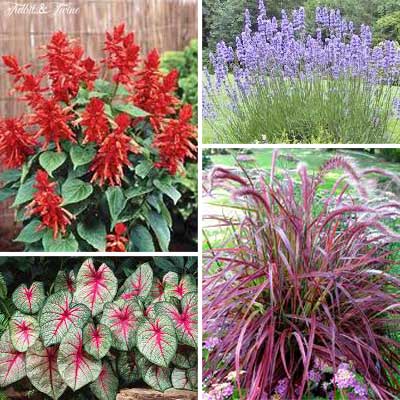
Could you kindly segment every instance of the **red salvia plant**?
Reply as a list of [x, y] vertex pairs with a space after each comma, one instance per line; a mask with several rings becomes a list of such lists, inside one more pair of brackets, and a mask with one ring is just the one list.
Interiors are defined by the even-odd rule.
[[[17, 239], [36, 250], [96, 250], [115, 249], [114, 245], [107, 244], [107, 239], [118, 232], [111, 233], [118, 224], [126, 225], [126, 233], [118, 241], [117, 248], [129, 250], [134, 245], [135, 250], [160, 249], [166, 251], [170, 243], [171, 216], [168, 208], [179, 200], [180, 194], [176, 188], [180, 175], [185, 173], [184, 161], [196, 157], [196, 129], [190, 124], [191, 106], [182, 103], [175, 93], [179, 73], [175, 70], [168, 73], [161, 72], [159, 54], [155, 48], [143, 59], [133, 33], [126, 31], [123, 23], [106, 34], [103, 58], [100, 63], [86, 56], [80, 43], [61, 32], [54, 33], [47, 45], [42, 47], [39, 68], [21, 64], [14, 55], [3, 55], [3, 62], [13, 81], [13, 93], [26, 104], [26, 112], [18, 118], [0, 118], [0, 157], [5, 167], [12, 169], [0, 178], [3, 184], [4, 198], [15, 196], [13, 207], [22, 210], [16, 214], [25, 227]], [[48, 189], [43, 189], [44, 180], [48, 180]]]
[[[318, 174], [310, 176], [305, 165], [299, 164], [297, 177], [287, 172], [280, 175], [275, 172], [275, 152], [269, 178], [262, 173], [252, 179], [245, 169], [242, 173], [222, 168], [213, 169], [210, 179], [211, 193], [219, 193], [214, 188], [222, 188], [233, 194], [233, 207], [240, 213], [206, 217], [211, 219], [210, 228], [233, 229], [228, 243], [212, 246], [205, 256], [203, 291], [203, 329], [212, 346], [207, 344], [209, 353], [204, 376], [209, 385], [223, 381], [230, 372], [235, 372], [236, 383], [243, 399], [254, 400], [275, 398], [284, 399], [298, 399], [312, 395], [323, 397], [333, 396], [339, 384], [339, 372], [343, 372], [343, 363], [348, 363], [362, 379], [369, 394], [357, 398], [393, 399], [399, 393], [400, 343], [392, 338], [400, 327], [400, 278], [390, 272], [392, 266], [390, 244], [399, 240], [399, 236], [385, 225], [389, 218], [400, 218], [400, 202], [375, 202], [369, 196], [365, 179], [372, 173], [384, 175], [399, 182], [398, 177], [377, 169], [359, 170], [341, 156], [336, 156], [321, 167]], [[330, 390], [310, 384], [316, 364], [330, 367]], [[326, 174], [333, 169], [343, 169], [344, 173], [325, 197], [320, 195]]]

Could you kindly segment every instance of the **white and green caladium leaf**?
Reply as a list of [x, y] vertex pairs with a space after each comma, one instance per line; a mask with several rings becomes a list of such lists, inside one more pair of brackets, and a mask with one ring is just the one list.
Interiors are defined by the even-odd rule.
[[137, 332], [137, 349], [151, 362], [162, 367], [167, 367], [172, 360], [177, 350], [177, 339], [174, 326], [170, 318], [165, 315], [160, 315], [153, 320], [141, 319]]
[[60, 343], [65, 334], [72, 328], [80, 328], [84, 326], [90, 317], [90, 310], [83, 304], [74, 304], [72, 301], [72, 295], [67, 291], [59, 291], [48, 297], [43, 307], [39, 317], [40, 335], [46, 347], [55, 344]]
[[198, 379], [197, 368], [193, 367], [193, 368], [188, 369], [186, 373], [190, 383], [193, 389], [197, 389], [198, 385]]
[[139, 266], [126, 280], [122, 286], [119, 292], [121, 298], [125, 300], [130, 300], [136, 297], [145, 298], [149, 295], [152, 288], [153, 280], [153, 271], [150, 264], [146, 263]]
[[92, 356], [96, 359], [102, 359], [108, 352], [111, 346], [112, 342], [112, 337], [111, 330], [106, 326], [102, 324], [96, 325], [90, 322], [84, 327], [83, 332], [84, 348], [87, 353]]
[[81, 329], [72, 328], [63, 338], [60, 345], [57, 361], [60, 374], [67, 385], [74, 391], [75, 391], [97, 379], [101, 371], [101, 361], [95, 359], [86, 353], [83, 348], [83, 334]]
[[55, 400], [59, 399], [65, 391], [67, 387], [62, 378], [58, 370], [57, 358], [58, 352], [58, 345], [47, 347], [44, 346], [41, 340], [37, 340], [33, 346], [29, 348], [26, 354], [26, 366], [27, 376], [34, 387], [51, 398]]
[[93, 317], [103, 311], [104, 304], [113, 300], [116, 294], [118, 282], [112, 270], [104, 263], [96, 270], [92, 260], [89, 259], [84, 262], [79, 270], [76, 281], [76, 289], [74, 293], [74, 302], [78, 303], [82, 303], [88, 306]]
[[164, 288], [165, 295], [167, 298], [171, 296], [180, 299], [185, 295], [191, 292], [197, 292], [197, 288], [196, 281], [194, 277], [189, 275], [185, 275], [181, 278], [179, 282], [176, 282], [176, 274], [173, 272], [168, 272], [163, 278], [165, 281]]
[[109, 327], [112, 333], [112, 347], [122, 351], [127, 351], [132, 349], [135, 344], [136, 332], [138, 325], [138, 320], [142, 315], [143, 313], [141, 305], [135, 300], [127, 301], [121, 299], [105, 305], [100, 323]]
[[67, 273], [66, 271], [60, 270], [57, 274], [54, 284], [54, 290], [55, 292], [62, 291], [69, 291], [70, 293], [74, 293], [75, 289], [75, 281], [76, 281], [74, 272], [71, 269], [71, 271]]
[[184, 345], [179, 345], [176, 353], [173, 359], [172, 358], [172, 363], [177, 367], [183, 369], [187, 369], [195, 367], [197, 363], [197, 352], [191, 347]]
[[177, 337], [180, 343], [185, 344], [197, 348], [197, 342], [198, 330], [197, 326], [198, 320], [197, 314], [198, 310], [198, 302], [197, 293], [191, 292], [182, 297], [181, 306], [182, 311], [180, 312], [176, 306], [168, 302], [159, 302], [154, 305], [155, 311], [157, 315], [167, 315], [173, 322], [175, 324]]
[[175, 389], [189, 390], [193, 390], [194, 389], [192, 386], [188, 376], [187, 375], [187, 370], [182, 369], [178, 368], [174, 368], [171, 375], [171, 380], [172, 384]]
[[25, 377], [26, 373], [25, 360], [25, 353], [17, 351], [14, 347], [11, 341], [10, 336], [9, 330], [6, 330], [2, 336], [0, 340], [0, 387], [4, 387], [9, 385]]
[[21, 313], [17, 311], [11, 318], [9, 323], [10, 337], [12, 343], [16, 350], [22, 352], [26, 352], [28, 348], [32, 346], [39, 337], [39, 326], [37, 320], [32, 316], [26, 315]]
[[140, 374], [136, 360], [136, 356], [134, 352], [119, 352], [117, 360], [117, 368], [118, 374], [123, 380], [126, 385], [130, 385], [134, 383], [140, 379]]
[[98, 378], [94, 382], [90, 384], [90, 389], [97, 399], [102, 400], [115, 400], [117, 395], [119, 385], [119, 381], [117, 377], [112, 369], [110, 364], [105, 360], [102, 365], [101, 371]]
[[153, 389], [163, 392], [168, 389], [172, 387], [171, 378], [170, 380], [171, 373], [171, 369], [163, 367], [153, 364], [144, 357], [137, 353], [137, 362], [143, 381], [149, 385]]
[[18, 310], [26, 314], [36, 314], [41, 308], [45, 300], [45, 295], [44, 286], [42, 282], [33, 282], [29, 289], [26, 284], [22, 284], [17, 287], [12, 296], [13, 302]]

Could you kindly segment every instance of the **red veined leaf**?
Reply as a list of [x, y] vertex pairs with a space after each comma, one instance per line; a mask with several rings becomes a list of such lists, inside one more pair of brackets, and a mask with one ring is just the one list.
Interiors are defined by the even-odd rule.
[[176, 389], [194, 390], [193, 389], [193, 388], [190, 381], [188, 376], [187, 375], [187, 371], [183, 369], [178, 368], [174, 368], [172, 372], [171, 377], [172, 386]]
[[117, 368], [118, 374], [123, 380], [126, 385], [130, 385], [134, 383], [141, 378], [140, 376], [136, 360], [135, 352], [119, 352], [117, 360]]
[[32, 346], [39, 336], [39, 326], [37, 320], [33, 316], [25, 315], [17, 311], [10, 320], [9, 325], [10, 335], [11, 341], [16, 350], [22, 352], [26, 352], [28, 348]]
[[57, 273], [57, 275], [54, 284], [54, 290], [55, 292], [62, 291], [68, 290], [72, 294], [75, 290], [75, 276], [73, 271], [72, 270], [68, 273], [62, 270]]
[[175, 330], [172, 322], [170, 318], [162, 314], [151, 321], [144, 318], [140, 321], [137, 331], [137, 346], [139, 350], [150, 362], [163, 367], [168, 367], [176, 352], [177, 348], [177, 340]]
[[132, 349], [135, 344], [135, 334], [137, 327], [138, 318], [143, 314], [142, 308], [138, 302], [134, 300], [130, 301], [125, 301], [120, 299], [111, 303], [106, 303], [104, 308], [102, 317], [100, 323], [109, 327], [112, 333], [112, 346], [119, 350], [124, 351]]
[[111, 269], [106, 264], [102, 264], [97, 271], [92, 260], [88, 258], [82, 265], [78, 273], [76, 281], [76, 289], [74, 295], [74, 301], [77, 303], [82, 303], [88, 306], [93, 316], [96, 315], [102, 311], [105, 303], [113, 300], [117, 291], [117, 280]]
[[197, 292], [197, 288], [195, 278], [189, 275], [184, 275], [181, 279], [176, 285], [175, 279], [170, 279], [170, 276], [165, 283], [165, 295], [168, 299], [169, 296], [176, 297], [181, 300], [183, 296], [191, 292]]
[[175, 324], [177, 337], [179, 342], [193, 347], [197, 348], [198, 322], [198, 304], [197, 293], [192, 292], [183, 296], [181, 303], [181, 312], [172, 304], [164, 301], [155, 304], [155, 308], [157, 315], [168, 315]]
[[101, 362], [95, 359], [86, 353], [83, 348], [83, 334], [81, 329], [72, 328], [64, 337], [61, 342], [58, 355], [58, 369], [64, 381], [71, 389], [75, 391], [98, 378], [101, 370]]
[[165, 288], [166, 286], [173, 287], [177, 286], [179, 283], [179, 278], [178, 274], [172, 271], [171, 271], [164, 275], [165, 276], [161, 279], [163, 280], [157, 279], [155, 280], [153, 284], [151, 292], [151, 296], [156, 300], [160, 301], [164, 300], [164, 296]]
[[41, 340], [37, 340], [33, 346], [29, 348], [26, 357], [26, 364], [27, 376], [34, 387], [41, 392], [56, 400], [60, 398], [66, 389], [67, 387], [58, 371], [57, 359], [58, 351], [58, 345], [54, 346], [46, 347], [45, 348]]
[[104, 361], [102, 365], [101, 371], [98, 378], [94, 382], [90, 384], [90, 388], [93, 394], [100, 400], [115, 400], [118, 392], [119, 382], [110, 365], [107, 361]]
[[184, 369], [188, 369], [196, 366], [197, 362], [197, 352], [192, 349], [194, 348], [184, 345], [179, 345], [176, 353], [173, 359], [172, 358], [172, 362], [176, 367]]
[[153, 279], [153, 272], [151, 266], [147, 263], [146, 263], [139, 266], [126, 280], [120, 290], [120, 294], [121, 298], [125, 300], [129, 300], [137, 296], [142, 298], [146, 298], [150, 293], [152, 287]]
[[110, 348], [112, 343], [112, 337], [111, 330], [106, 326], [102, 324], [98, 324], [96, 327], [93, 323], [89, 323], [84, 327], [83, 332], [84, 348], [87, 353], [97, 359], [102, 359], [106, 355]]
[[170, 380], [171, 373], [171, 369], [163, 367], [153, 364], [144, 357], [137, 353], [137, 362], [143, 381], [148, 384], [151, 388], [163, 392], [168, 389], [172, 387], [171, 378]]
[[45, 346], [60, 343], [63, 337], [71, 327], [80, 328], [85, 325], [90, 316], [90, 310], [83, 304], [74, 304], [72, 301], [72, 294], [66, 291], [61, 291], [55, 293], [47, 298], [47, 300], [42, 309], [39, 320], [40, 330], [40, 334]]
[[18, 310], [26, 314], [35, 314], [39, 311], [43, 304], [45, 300], [45, 296], [44, 287], [42, 282], [33, 282], [30, 288], [29, 288], [24, 284], [19, 285], [12, 295], [13, 304], [14, 303]]
[[25, 362], [25, 353], [20, 352], [15, 349], [11, 342], [9, 331], [10, 330], [6, 330], [0, 340], [0, 387], [4, 387], [9, 385], [25, 377], [26, 373]]

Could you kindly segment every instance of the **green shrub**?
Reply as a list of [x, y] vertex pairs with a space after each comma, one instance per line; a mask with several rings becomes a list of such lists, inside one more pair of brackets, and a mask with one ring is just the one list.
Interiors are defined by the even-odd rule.
[[197, 121], [198, 85], [198, 41], [194, 38], [187, 47], [182, 51], [169, 51], [164, 53], [162, 57], [162, 68], [167, 70], [178, 69], [180, 73], [179, 78], [179, 86], [177, 94], [184, 101], [192, 105], [193, 107], [193, 120]]
[[400, 10], [391, 14], [384, 16], [376, 21], [374, 27], [375, 33], [375, 37], [374, 39], [377, 44], [385, 40], [394, 40], [400, 43]]

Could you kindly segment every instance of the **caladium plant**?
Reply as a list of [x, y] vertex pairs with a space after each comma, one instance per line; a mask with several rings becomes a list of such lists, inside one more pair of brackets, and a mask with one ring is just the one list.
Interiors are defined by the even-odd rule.
[[[118, 281], [112, 269], [105, 264], [89, 259], [83, 262], [76, 274], [64, 271], [59, 272], [54, 283], [47, 290], [41, 282], [33, 282], [30, 286], [23, 284], [17, 287], [12, 295], [16, 310], [10, 319], [9, 326], [0, 339], [0, 387], [8, 386], [26, 376], [37, 390], [56, 400], [67, 395], [67, 391], [90, 390], [98, 400], [114, 400], [120, 386], [138, 385], [143, 384], [160, 391], [170, 388], [197, 390], [197, 287], [195, 279], [189, 274], [181, 276], [175, 272], [167, 272], [160, 276], [153, 271], [149, 262], [135, 268], [118, 289]], [[174, 290], [180, 286], [183, 290]]]
[[17, 221], [24, 226], [15, 241], [23, 242], [27, 250], [48, 251], [157, 251], [168, 251], [172, 227], [171, 209], [175, 207], [181, 196], [177, 188], [185, 171], [185, 161], [196, 158], [196, 130], [192, 123], [192, 107], [176, 97], [179, 71], [161, 72], [160, 57], [156, 48], [142, 58], [133, 33], [126, 32], [123, 24], [106, 33], [103, 59], [99, 62], [84, 57], [84, 50], [76, 40], [71, 39], [63, 32], [54, 33], [39, 59], [44, 61], [35, 74], [29, 64], [23, 65], [14, 55], [3, 55], [2, 61], [13, 82], [13, 91], [26, 105], [23, 115], [17, 118], [0, 118], [0, 157], [6, 170], [0, 177], [1, 187], [1, 199], [12, 197]]

